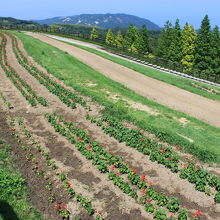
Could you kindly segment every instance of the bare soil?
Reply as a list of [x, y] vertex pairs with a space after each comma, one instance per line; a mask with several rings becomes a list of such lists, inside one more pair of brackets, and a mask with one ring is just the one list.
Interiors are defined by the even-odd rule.
[[[13, 53], [10, 38], [7, 38], [8, 42], [7, 47], [7, 54], [10, 63], [35, 90], [40, 95], [47, 99], [48, 103], [48, 107], [43, 107], [39, 105], [33, 109], [27, 102], [0, 69], [0, 90], [4, 95], [13, 105], [14, 109], [7, 109], [1, 104], [0, 110], [23, 118], [27, 127], [33, 133], [33, 137], [39, 141], [50, 153], [53, 161], [57, 163], [59, 171], [63, 171], [68, 174], [69, 179], [76, 192], [84, 195], [91, 199], [93, 205], [96, 210], [102, 210], [107, 219], [116, 220], [136, 220], [153, 219], [152, 215], [146, 213], [143, 207], [135, 202], [135, 200], [124, 194], [108, 179], [107, 174], [100, 174], [90, 161], [86, 160], [66, 139], [55, 132], [49, 125], [43, 115], [45, 112], [56, 112], [61, 114], [67, 119], [82, 127], [86, 128], [92, 140], [96, 140], [103, 144], [107, 150], [121, 156], [126, 163], [137, 169], [138, 173], [146, 175], [148, 181], [151, 180], [157, 190], [167, 195], [179, 197], [182, 206], [185, 206], [192, 213], [199, 209], [203, 212], [201, 219], [218, 219], [220, 212], [220, 206], [214, 204], [213, 196], [209, 196], [195, 190], [194, 186], [185, 180], [181, 180], [178, 176], [162, 166], [150, 161], [148, 157], [129, 147], [122, 143], [118, 142], [104, 133], [101, 128], [91, 123], [85, 119], [87, 111], [78, 104], [75, 110], [66, 107], [57, 97], [50, 93], [18, 63]], [[18, 159], [15, 162], [23, 175], [27, 182], [31, 192], [30, 196], [33, 204], [43, 212], [48, 219], [59, 219], [51, 210], [47, 201], [42, 195], [47, 195], [42, 191], [43, 180], [38, 181], [31, 170], [31, 165], [26, 163], [15, 141], [10, 143], [12, 144], [14, 153]], [[65, 201], [71, 213], [80, 214], [83, 220], [93, 218], [88, 218], [82, 208], [73, 200], [68, 200], [61, 190], [57, 190], [57, 196]], [[10, 141], [13, 141], [13, 137], [9, 136], [6, 126], [1, 126], [1, 134]], [[97, 113], [99, 108], [93, 104], [93, 113]], [[5, 118], [2, 113], [1, 121], [4, 125]]]
[[60, 49], [69, 53], [70, 54], [104, 75], [122, 84], [131, 89], [137, 93], [150, 99], [163, 105], [167, 106], [171, 108], [185, 113], [198, 119], [213, 125], [220, 128], [220, 102], [209, 99], [176, 87], [172, 85], [163, 82], [146, 76], [142, 74], [120, 65], [109, 60], [103, 58], [97, 55], [76, 47], [67, 44], [50, 38], [46, 36], [40, 34], [32, 33], [27, 33], [30, 35]]

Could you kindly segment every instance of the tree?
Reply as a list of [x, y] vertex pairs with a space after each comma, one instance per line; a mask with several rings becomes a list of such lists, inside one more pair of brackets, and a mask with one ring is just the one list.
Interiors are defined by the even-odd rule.
[[136, 33], [135, 41], [134, 42], [131, 46], [130, 50], [141, 55], [146, 55], [149, 51], [149, 38], [147, 29], [145, 25], [144, 25], [140, 31]]
[[220, 76], [220, 34], [218, 26], [217, 26], [213, 29], [211, 41], [212, 42], [211, 45], [211, 63], [212, 73], [213, 75], [217, 75]]
[[133, 47], [134, 47], [134, 43], [138, 35], [138, 29], [131, 24], [128, 28], [124, 38], [124, 42], [123, 43], [125, 47], [129, 50]]
[[50, 28], [50, 32], [53, 32], [53, 34], [56, 30], [56, 26], [55, 25], [51, 25]]
[[170, 60], [174, 62], [180, 62], [182, 58], [182, 34], [181, 29], [179, 23], [179, 19], [177, 19], [175, 23], [175, 25], [171, 32], [171, 43], [168, 52], [168, 57], [167, 55], [168, 60]]
[[206, 15], [203, 20], [200, 28], [197, 35], [195, 51], [195, 58], [194, 67], [199, 70], [206, 73], [210, 74], [212, 72], [211, 69], [212, 58], [211, 55], [211, 31], [210, 22], [208, 16], [209, 15]]
[[117, 48], [122, 49], [124, 47], [123, 44], [123, 37], [120, 32], [120, 30], [117, 35], [115, 40], [115, 44]]
[[106, 43], [107, 44], [111, 46], [114, 46], [115, 44], [115, 39], [114, 35], [111, 30], [110, 28], [107, 33], [105, 41]]
[[90, 37], [91, 40], [95, 40], [98, 39], [98, 32], [96, 28], [94, 27], [91, 32]]
[[195, 49], [196, 33], [193, 26], [189, 26], [189, 25], [190, 24], [186, 23], [183, 29], [182, 36], [182, 56], [181, 63], [185, 66], [185, 70], [190, 71], [191, 71], [194, 63], [195, 55]]
[[145, 54], [150, 52], [149, 37], [148, 31], [146, 25], [143, 25], [140, 31], [140, 34], [142, 38], [142, 44], [140, 45], [142, 52], [142, 54]]
[[144, 41], [142, 35], [139, 33], [137, 33], [134, 43], [131, 45], [130, 50], [130, 51], [134, 53], [142, 54], [144, 53], [143, 49], [144, 51]]
[[163, 28], [158, 41], [158, 46], [156, 51], [156, 55], [162, 58], [167, 59], [168, 59], [168, 53], [172, 40], [172, 24], [168, 21], [167, 21], [164, 26], [164, 28]]

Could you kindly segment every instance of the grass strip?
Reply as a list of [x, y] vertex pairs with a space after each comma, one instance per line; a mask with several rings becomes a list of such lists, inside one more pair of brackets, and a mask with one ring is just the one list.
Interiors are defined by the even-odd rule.
[[[120, 84], [104, 76], [68, 54], [52, 46], [41, 41], [21, 33], [15, 33], [21, 39], [28, 54], [34, 58], [34, 60], [47, 69], [47, 71], [55, 76], [69, 86], [70, 86], [81, 93], [92, 98], [96, 102], [104, 106], [105, 108], [105, 112], [121, 120], [126, 120], [135, 124], [139, 127], [144, 129], [154, 134], [161, 140], [174, 145], [179, 145], [186, 149], [192, 149], [189, 152], [195, 155], [200, 154], [203, 161], [216, 162], [220, 163], [220, 150], [219, 146], [220, 140], [220, 129], [198, 120], [185, 114], [161, 105], [135, 93], [131, 90]], [[153, 115], [145, 111], [132, 108], [125, 100], [126, 99], [144, 105], [150, 108], [159, 114]], [[187, 123], [183, 125], [178, 120], [182, 118], [186, 119]], [[120, 98], [117, 100], [113, 99], [114, 95]], [[192, 138], [192, 143], [188, 140]]]

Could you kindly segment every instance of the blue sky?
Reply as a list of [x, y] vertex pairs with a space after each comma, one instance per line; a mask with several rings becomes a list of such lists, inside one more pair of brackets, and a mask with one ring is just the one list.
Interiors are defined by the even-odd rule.
[[0, 16], [9, 16], [22, 19], [41, 19], [59, 16], [67, 16], [88, 13], [126, 13], [146, 18], [163, 27], [164, 22], [167, 20], [174, 22], [176, 18], [180, 18], [180, 23], [183, 24], [187, 21], [192, 24], [197, 28], [199, 27], [204, 16], [208, 13], [212, 26], [216, 25], [220, 26], [220, 15], [219, 11], [220, 7], [220, 0], [7, 0], [5, 1], [1, 1], [0, 6]]

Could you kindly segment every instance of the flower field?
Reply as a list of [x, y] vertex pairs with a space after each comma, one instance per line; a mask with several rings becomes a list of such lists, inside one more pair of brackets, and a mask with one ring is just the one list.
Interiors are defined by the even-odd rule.
[[124, 219], [139, 220], [149, 219], [164, 220], [180, 220], [195, 219], [208, 220], [220, 218], [220, 171], [217, 165], [208, 165], [189, 154], [183, 153], [180, 145], [175, 146], [162, 142], [145, 131], [126, 121], [121, 121], [103, 111], [103, 106], [94, 103], [91, 99], [68, 86], [61, 80], [57, 79], [50, 71], [43, 68], [39, 65], [26, 53], [19, 38], [9, 31], [0, 32], [0, 74], [1, 78], [0, 87], [0, 119], [1, 125], [0, 136], [11, 142], [12, 148], [17, 158], [15, 162], [30, 191], [31, 204], [41, 212], [45, 219], [69, 219], [120, 220]]

